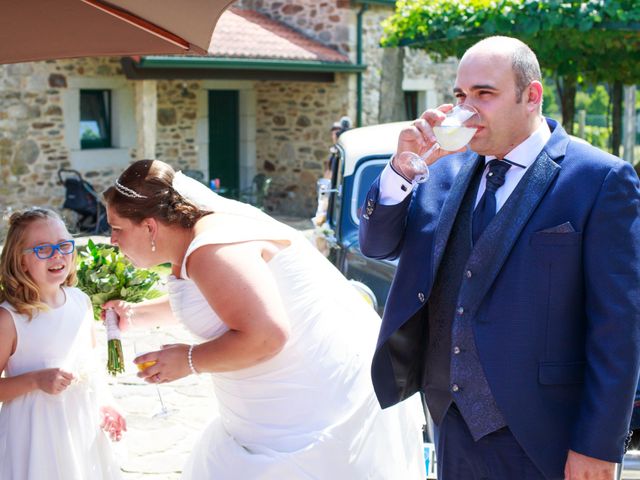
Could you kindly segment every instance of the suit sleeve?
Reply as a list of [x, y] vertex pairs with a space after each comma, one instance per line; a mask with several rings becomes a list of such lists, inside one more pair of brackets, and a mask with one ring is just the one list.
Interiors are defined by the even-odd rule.
[[359, 238], [361, 251], [366, 256], [377, 259], [394, 259], [399, 255], [403, 241], [409, 205], [411, 201], [412, 195], [408, 195], [401, 203], [394, 205], [384, 205], [380, 203], [380, 177], [378, 177], [372, 185], [364, 200], [364, 204], [361, 209], [359, 231]]
[[572, 436], [571, 448], [579, 453], [613, 462], [620, 462], [624, 453], [624, 446], [629, 424], [640, 362], [640, 191], [638, 177], [629, 163], [621, 163], [608, 172], [583, 234], [583, 254], [586, 307], [586, 332], [585, 355], [587, 361], [583, 396]]

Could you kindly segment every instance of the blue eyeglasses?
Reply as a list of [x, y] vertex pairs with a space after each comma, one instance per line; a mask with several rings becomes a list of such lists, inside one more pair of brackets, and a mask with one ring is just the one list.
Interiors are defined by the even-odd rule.
[[40, 245], [30, 248], [24, 249], [23, 252], [26, 253], [35, 252], [37, 259], [48, 259], [52, 257], [56, 251], [63, 255], [67, 255], [73, 253], [75, 249], [75, 244], [74, 240], [66, 240], [56, 244], [46, 244]]

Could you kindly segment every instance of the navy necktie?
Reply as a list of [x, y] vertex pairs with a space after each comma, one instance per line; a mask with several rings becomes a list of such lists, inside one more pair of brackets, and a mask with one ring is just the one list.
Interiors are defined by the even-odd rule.
[[486, 188], [473, 214], [472, 228], [473, 242], [476, 243], [481, 234], [496, 214], [496, 200], [495, 193], [505, 182], [505, 176], [512, 164], [496, 159], [494, 159], [488, 162], [489, 170], [486, 176]]

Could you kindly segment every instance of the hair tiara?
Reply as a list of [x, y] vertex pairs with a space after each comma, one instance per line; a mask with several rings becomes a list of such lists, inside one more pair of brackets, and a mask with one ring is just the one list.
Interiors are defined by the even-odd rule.
[[144, 199], [148, 198], [147, 196], [139, 194], [139, 193], [123, 185], [117, 180], [115, 182], [115, 189], [121, 194], [129, 198], [140, 199]]

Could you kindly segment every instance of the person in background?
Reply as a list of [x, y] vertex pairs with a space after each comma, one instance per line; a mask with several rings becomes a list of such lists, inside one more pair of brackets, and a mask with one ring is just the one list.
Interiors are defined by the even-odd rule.
[[[330, 153], [322, 177], [318, 180], [316, 185], [317, 195], [317, 208], [312, 221], [315, 227], [322, 228], [326, 221], [329, 199], [328, 190], [335, 188], [335, 184], [331, 184], [336, 172], [334, 171], [337, 167], [338, 155], [336, 144], [340, 135], [353, 127], [351, 120], [348, 116], [343, 116], [338, 122], [334, 122], [330, 130], [332, 141], [329, 151]], [[321, 231], [319, 236], [316, 241], [324, 244]], [[326, 245], [317, 245], [321, 251], [326, 251]]]
[[424, 183], [413, 182], [419, 172], [402, 152], [426, 153], [436, 140], [433, 129], [443, 121], [452, 104], [429, 110], [399, 134], [397, 152], [366, 195], [360, 222], [361, 252], [373, 258], [400, 258], [387, 303], [372, 368], [375, 389], [383, 407], [394, 405], [418, 390], [424, 391], [429, 410], [437, 426], [436, 448], [439, 480], [524, 479], [612, 480], [624, 454], [640, 360], [640, 184], [632, 165], [569, 136], [558, 123], [541, 115], [543, 90], [537, 58], [528, 46], [513, 37], [490, 37], [469, 48], [460, 61], [453, 91], [458, 103], [474, 107], [481, 115], [467, 153], [439, 151], [427, 159], [432, 176]]
[[4, 480], [65, 480], [74, 479], [109, 480], [122, 478], [105, 431], [114, 440], [120, 440], [127, 423], [114, 407], [108, 404], [104, 374], [98, 364], [94, 347], [93, 313], [89, 298], [74, 286], [76, 271], [75, 244], [59, 216], [49, 209], [35, 208], [12, 214], [0, 262], [0, 371], [6, 374], [0, 381], [0, 477]]
[[333, 123], [330, 130], [332, 141], [331, 146], [329, 150], [330, 152], [324, 172], [323, 177], [331, 180], [336, 160], [337, 160], [337, 150], [335, 146], [341, 134], [352, 128], [352, 122], [349, 116], [342, 116], [339, 121]]

